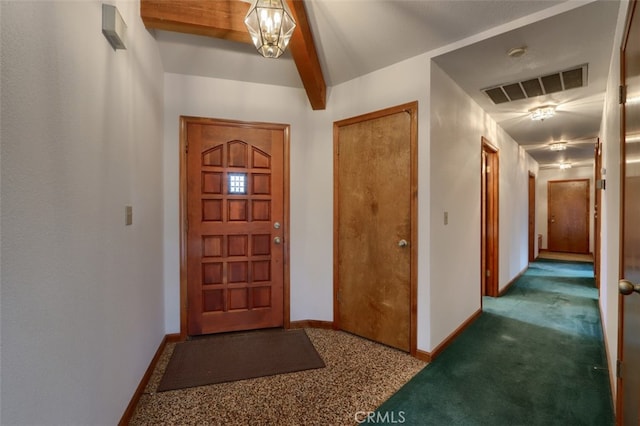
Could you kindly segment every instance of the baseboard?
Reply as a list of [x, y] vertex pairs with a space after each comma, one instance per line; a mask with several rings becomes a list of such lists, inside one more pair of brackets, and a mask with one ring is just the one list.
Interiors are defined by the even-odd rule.
[[499, 297], [504, 295], [517, 280], [527, 271], [528, 267], [528, 265], [514, 277], [500, 292], [499, 290]]
[[295, 321], [290, 322], [290, 328], [309, 328], [330, 329], [334, 328], [332, 321], [310, 320], [301, 320]]
[[128, 425], [134, 413], [140, 399], [149, 381], [159, 359], [168, 343], [177, 342], [182, 340], [180, 333], [170, 334], [164, 336], [152, 360], [140, 382], [118, 424], [120, 426]]
[[415, 358], [428, 363], [433, 361], [432, 360], [432, 356], [430, 352], [420, 350], [416, 350], [416, 352], [414, 356]]
[[[472, 323], [473, 323], [482, 312], [482, 310], [478, 310], [439, 345], [431, 352], [424, 351], [417, 349], [415, 353], [414, 357], [425, 362], [431, 362], [461, 333]], [[334, 325], [332, 321], [309, 320], [301, 320], [299, 321], [292, 321], [290, 324], [290, 328], [310, 328], [333, 329]]]
[[[607, 365], [606, 365], [609, 377], [611, 396], [612, 394], [612, 400], [614, 415], [616, 415], [618, 394], [617, 389], [617, 370], [609, 368], [612, 366], [611, 361], [608, 344], [608, 340], [603, 316], [602, 313], [602, 307], [599, 299], [598, 308], [600, 315], [600, 319], [603, 338], [603, 342], [604, 346]], [[614, 367], [616, 364], [614, 361]]]
[[479, 309], [452, 333], [431, 352], [423, 352], [424, 356], [429, 358], [428, 362], [435, 360], [460, 334], [474, 322], [482, 313], [482, 309]]

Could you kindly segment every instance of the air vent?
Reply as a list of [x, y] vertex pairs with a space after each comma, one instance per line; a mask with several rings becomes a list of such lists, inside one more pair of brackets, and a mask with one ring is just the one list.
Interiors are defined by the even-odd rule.
[[499, 104], [543, 95], [585, 86], [587, 81], [588, 63], [574, 68], [513, 83], [508, 83], [495, 86], [481, 90], [490, 97], [494, 104]]

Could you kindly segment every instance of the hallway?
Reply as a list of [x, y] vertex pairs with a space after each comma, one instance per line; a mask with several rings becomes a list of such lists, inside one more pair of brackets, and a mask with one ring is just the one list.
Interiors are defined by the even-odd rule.
[[591, 263], [538, 259], [503, 297], [483, 299], [484, 313], [439, 357], [377, 410], [383, 414], [404, 412], [408, 424], [506, 425], [610, 425], [614, 423], [607, 366], [598, 307], [598, 293], [595, 287]]

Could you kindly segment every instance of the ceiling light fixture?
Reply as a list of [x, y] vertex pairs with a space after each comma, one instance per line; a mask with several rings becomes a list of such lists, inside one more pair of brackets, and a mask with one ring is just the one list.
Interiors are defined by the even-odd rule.
[[563, 170], [570, 169], [572, 167], [571, 163], [560, 163], [559, 166], [560, 169]]
[[530, 111], [531, 119], [535, 121], [542, 121], [546, 119], [554, 116], [555, 112], [555, 106], [543, 106]]
[[514, 58], [518, 58], [522, 56], [526, 53], [526, 46], [521, 46], [523, 47], [515, 47], [509, 50], [507, 53], [508, 56]]
[[250, 7], [244, 21], [254, 44], [260, 54], [267, 58], [278, 58], [283, 54], [290, 40], [296, 25], [294, 20], [285, 0], [255, 0]]
[[567, 149], [567, 143], [565, 142], [555, 142], [557, 143], [552, 143], [549, 145], [549, 149], [552, 151], [563, 151]]

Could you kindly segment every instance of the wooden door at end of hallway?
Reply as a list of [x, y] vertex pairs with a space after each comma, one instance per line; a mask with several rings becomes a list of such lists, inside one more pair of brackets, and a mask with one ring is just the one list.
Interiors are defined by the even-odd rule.
[[[640, 284], [640, 144], [637, 139], [640, 134], [640, 102], [630, 102], [631, 99], [640, 99], [640, 33], [640, 7], [636, 0], [629, 2], [629, 16], [622, 48], [621, 63], [623, 78], [622, 83], [626, 88], [626, 100], [623, 101], [621, 123], [623, 136], [621, 150], [623, 162], [621, 204], [623, 219], [621, 234], [622, 250], [621, 255], [620, 278], [636, 285]], [[619, 296], [619, 340], [618, 353], [620, 364], [620, 374], [618, 374], [617, 411], [617, 421], [619, 425], [640, 425], [640, 295], [638, 287], [634, 293]]]
[[287, 220], [285, 209], [285, 182], [284, 169], [288, 126], [192, 118], [182, 118], [186, 154], [184, 178], [186, 182], [186, 252], [187, 334], [193, 335], [284, 326], [284, 313], [285, 257]]
[[548, 249], [551, 251], [589, 254], [589, 179], [576, 179], [574, 180], [548, 181]]
[[416, 196], [417, 103], [413, 103], [334, 123], [334, 213], [334, 322], [340, 329], [409, 352], [415, 352], [415, 259], [417, 251], [415, 242]]

